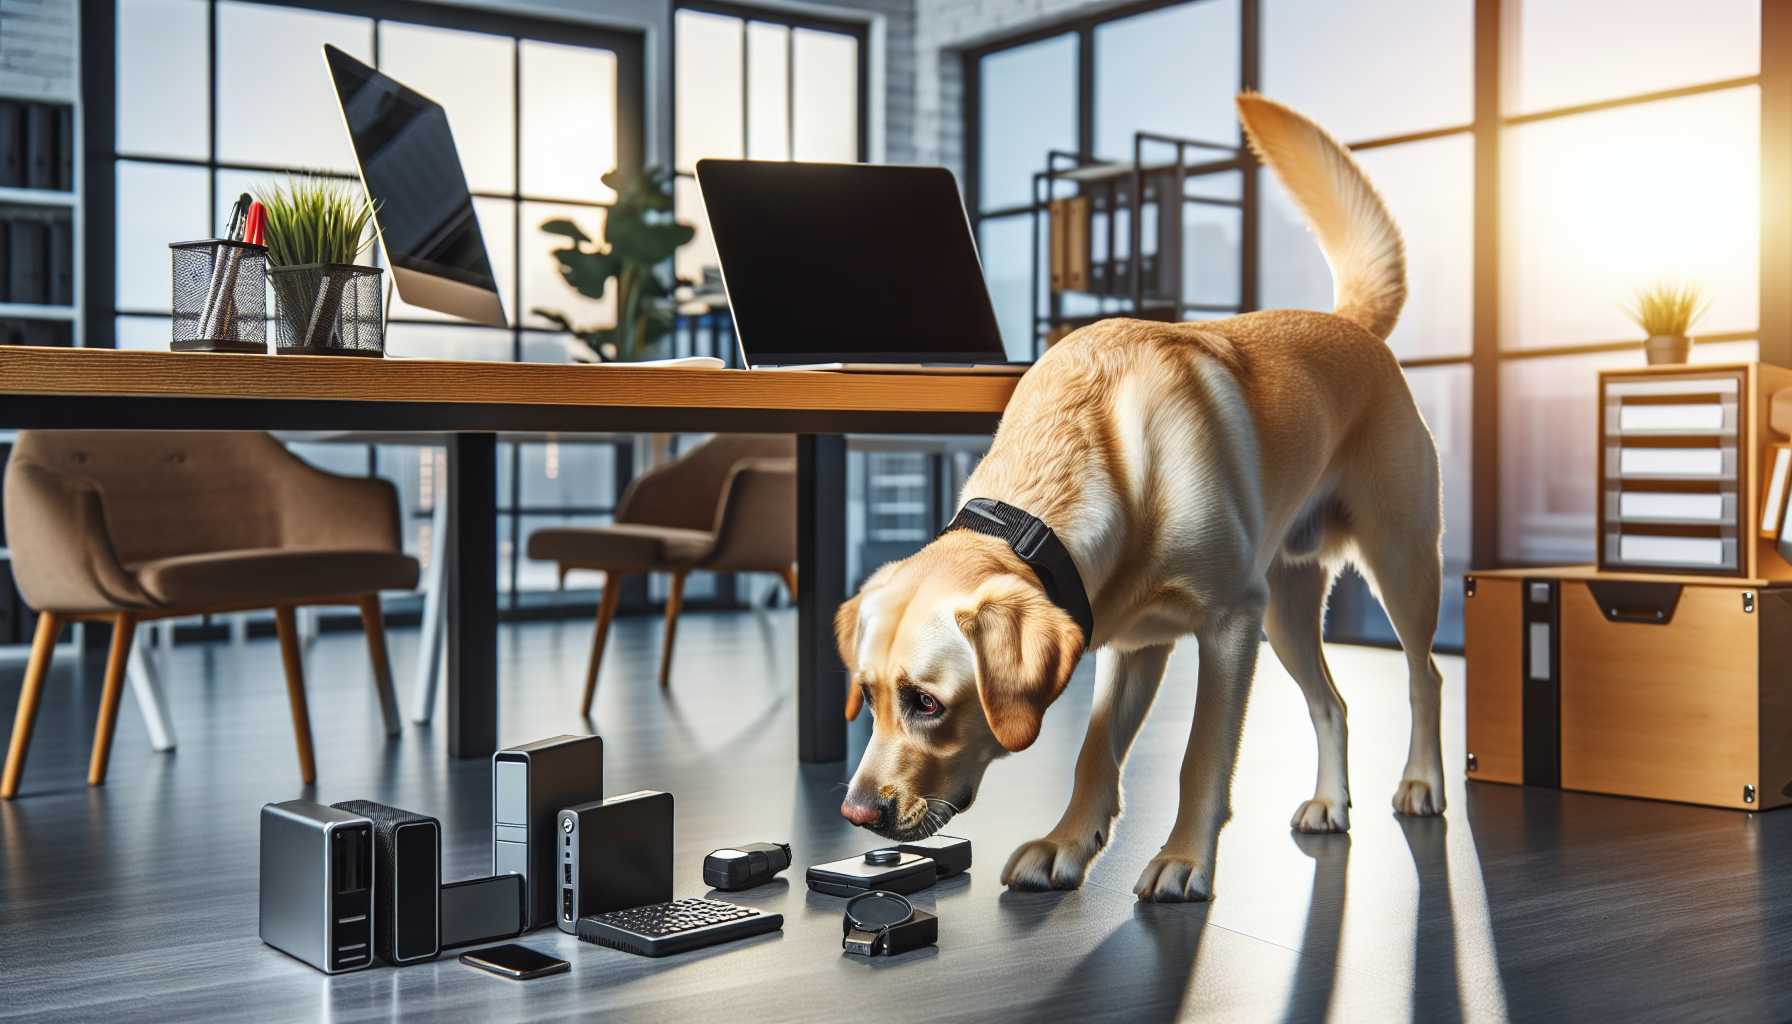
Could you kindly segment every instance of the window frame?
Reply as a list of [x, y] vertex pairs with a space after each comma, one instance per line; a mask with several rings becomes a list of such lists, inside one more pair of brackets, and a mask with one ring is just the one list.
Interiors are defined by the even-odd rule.
[[[782, 27], [792, 32], [787, 67], [790, 73], [785, 87], [793, 105], [795, 87], [794, 30], [805, 29], [851, 36], [857, 45], [856, 87], [857, 91], [856, 160], [862, 162], [868, 160], [871, 146], [869, 93], [871, 81], [870, 22], [833, 17], [807, 12], [764, 8], [721, 0], [678, 0], [672, 6], [673, 42], [670, 48], [673, 65], [671, 79], [676, 83], [676, 25], [678, 12], [689, 11], [739, 19], [743, 22], [742, 86], [742, 153], [746, 153], [750, 121], [748, 80], [750, 75], [745, 28], [754, 22]], [[794, 154], [795, 117], [787, 119], [787, 130], [791, 135], [788, 151]], [[676, 147], [676, 122], [677, 96], [670, 97], [673, 113], [672, 147]], [[679, 177], [692, 177], [677, 166], [677, 155], [674, 151], [671, 162]]]
[[[511, 281], [515, 309], [510, 310], [511, 360], [521, 361], [525, 337], [563, 335], [558, 329], [528, 323], [522, 295], [525, 260], [523, 210], [527, 202], [592, 209], [607, 208], [613, 203], [534, 194], [522, 189], [522, 43], [537, 42], [601, 49], [616, 56], [617, 167], [644, 165], [647, 154], [645, 105], [647, 40], [643, 31], [410, 0], [234, 0], [274, 9], [289, 9], [364, 18], [371, 22], [374, 66], [379, 66], [380, 25], [390, 23], [476, 33], [507, 40], [513, 48], [513, 178], [510, 192], [472, 190], [473, 197], [509, 202], [514, 210], [511, 241], [517, 254]], [[217, 173], [233, 171], [280, 174], [304, 169], [218, 160], [218, 0], [200, 0], [206, 7], [208, 141], [205, 159], [136, 153], [117, 146], [116, 74], [118, 55], [117, 0], [89, 1], [82, 9], [85, 201], [88, 211], [83, 241], [85, 345], [116, 348], [116, 325], [120, 317], [165, 317], [165, 312], [120, 307], [117, 300], [116, 168], [123, 163], [194, 168], [206, 172], [208, 216], [218, 217]], [[509, 443], [510, 485], [499, 497], [499, 518], [508, 517], [509, 559], [501, 571], [507, 583], [506, 613], [522, 612], [535, 604], [517, 590], [523, 546], [520, 533], [523, 516], [610, 515], [614, 505], [524, 505], [522, 499], [522, 446]], [[500, 329], [461, 320], [393, 317], [388, 324], [489, 332]], [[620, 495], [632, 468], [629, 445], [616, 443], [614, 493]], [[378, 445], [366, 445], [367, 474], [378, 475]], [[434, 510], [421, 504], [410, 512], [413, 520], [428, 522]], [[355, 175], [332, 173], [321, 176], [359, 182]]]
[[[1499, 381], [1504, 363], [1515, 360], [1641, 350], [1643, 341], [1609, 340], [1509, 349], [1500, 346], [1501, 135], [1511, 126], [1752, 86], [1761, 88], [1761, 287], [1756, 330], [1700, 335], [1700, 342], [1757, 340], [1760, 361], [1792, 366], [1792, 290], [1782, 287], [1792, 276], [1792, 183], [1778, 181], [1774, 169], [1792, 166], [1792, 7], [1765, 1], [1761, 4], [1761, 62], [1757, 73], [1520, 113], [1509, 113], [1503, 108], [1502, 75], [1506, 50], [1514, 49], [1519, 0], [1473, 0], [1473, 107], [1468, 122], [1426, 130], [1346, 142], [1352, 150], [1367, 150], [1462, 135], [1473, 137], [1473, 295], [1469, 349], [1461, 354], [1400, 359], [1403, 370], [1462, 365], [1470, 367], [1470, 568], [1522, 564], [1500, 557]], [[1093, 158], [1095, 60], [1094, 29], [1107, 22], [1199, 0], [1146, 0], [992, 39], [959, 51], [963, 89], [961, 136], [965, 187], [974, 231], [986, 218], [1033, 216], [1038, 204], [996, 209], [983, 207], [980, 159], [980, 71], [983, 57], [1071, 33], [1078, 34], [1078, 157]], [[1245, 152], [1238, 162], [1243, 173], [1244, 231], [1240, 271], [1246, 310], [1258, 308], [1260, 195], [1255, 158]], [[1241, 90], [1260, 86], [1262, 0], [1240, 0]], [[1337, 588], [1334, 605], [1368, 598], [1366, 591]], [[1328, 640], [1366, 642], [1328, 629]]]

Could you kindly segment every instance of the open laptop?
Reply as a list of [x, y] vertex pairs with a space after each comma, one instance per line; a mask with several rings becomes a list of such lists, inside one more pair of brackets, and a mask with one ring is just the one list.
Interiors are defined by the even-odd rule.
[[444, 108], [436, 102], [328, 44], [322, 47], [356, 155], [365, 190], [375, 204], [374, 220], [399, 295], [408, 303], [491, 326], [509, 325]]
[[695, 166], [744, 363], [751, 368], [818, 369], [864, 372], [1021, 373], [1031, 364], [1007, 359], [957, 184], [948, 170], [936, 167], [826, 164], [703, 159]]

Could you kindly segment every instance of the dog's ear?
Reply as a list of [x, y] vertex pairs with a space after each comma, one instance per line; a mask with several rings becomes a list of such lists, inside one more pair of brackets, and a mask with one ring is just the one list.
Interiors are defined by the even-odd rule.
[[1068, 614], [1045, 597], [1038, 585], [1006, 573], [983, 581], [969, 602], [955, 612], [956, 622], [975, 652], [978, 693], [991, 730], [1006, 750], [1015, 753], [1033, 744], [1039, 733], [1046, 708], [1062, 693], [1085, 646], [1081, 631]]
[[847, 670], [848, 693], [846, 697], [845, 714], [847, 720], [855, 720], [860, 711], [863, 701], [862, 692], [858, 684], [856, 669], [859, 629], [859, 611], [863, 590], [839, 606], [835, 616], [834, 624], [839, 655]]

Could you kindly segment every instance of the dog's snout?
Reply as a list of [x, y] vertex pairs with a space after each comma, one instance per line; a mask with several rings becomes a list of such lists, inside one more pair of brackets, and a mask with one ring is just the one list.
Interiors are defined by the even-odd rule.
[[877, 800], [873, 802], [860, 802], [849, 796], [842, 804], [840, 809], [842, 816], [856, 826], [865, 827], [875, 830], [886, 827], [893, 815], [893, 804], [885, 800]]

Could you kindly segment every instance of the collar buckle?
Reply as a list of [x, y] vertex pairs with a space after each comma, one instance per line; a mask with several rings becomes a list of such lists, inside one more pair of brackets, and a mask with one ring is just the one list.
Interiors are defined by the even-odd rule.
[[1018, 556], [1024, 560], [1030, 561], [1036, 557], [1050, 532], [1041, 520], [1029, 517], [1021, 533], [1012, 541], [1012, 548]]

